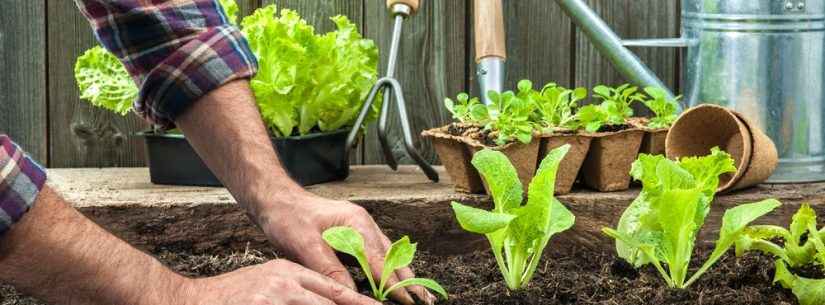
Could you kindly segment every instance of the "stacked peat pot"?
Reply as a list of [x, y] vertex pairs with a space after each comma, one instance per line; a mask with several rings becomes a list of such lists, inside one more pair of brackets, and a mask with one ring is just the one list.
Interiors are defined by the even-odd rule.
[[[535, 173], [538, 163], [552, 149], [568, 144], [572, 147], [560, 164], [555, 189], [555, 194], [568, 194], [579, 177], [588, 187], [601, 191], [621, 191], [630, 187], [630, 168], [644, 143], [659, 150], [645, 149], [645, 153], [664, 153], [664, 138], [668, 127], [676, 118], [676, 102], [658, 98], [659, 89], [647, 88], [650, 100], [635, 87], [625, 85], [614, 88], [599, 86], [594, 89], [594, 97], [601, 100], [600, 104], [579, 107], [579, 102], [588, 97], [588, 91], [582, 87], [572, 90], [550, 83], [537, 92], [529, 81], [520, 81], [517, 93], [509, 91], [502, 93], [490, 92], [489, 96], [493, 103], [488, 106], [462, 92], [456, 100], [446, 99], [444, 103], [458, 123], [424, 131], [422, 135], [431, 140], [457, 191], [479, 194], [485, 190], [485, 183], [471, 163], [473, 154], [485, 148], [501, 151], [512, 161], [525, 188]], [[629, 105], [634, 102], [644, 102], [657, 116], [651, 119], [632, 118], [633, 110]]]

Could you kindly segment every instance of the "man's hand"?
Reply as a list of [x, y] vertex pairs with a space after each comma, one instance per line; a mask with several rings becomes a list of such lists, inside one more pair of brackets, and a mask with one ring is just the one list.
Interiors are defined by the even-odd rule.
[[[353, 281], [332, 250], [322, 239], [322, 231], [334, 226], [349, 226], [359, 231], [365, 238], [367, 255], [376, 278], [380, 278], [385, 253], [391, 243], [364, 209], [351, 203], [324, 199], [309, 193], [289, 178], [279, 161], [255, 103], [253, 95], [246, 80], [238, 80], [227, 84], [203, 97], [177, 118], [176, 123], [200, 156], [275, 245], [309, 268], [332, 278], [349, 287], [354, 287]], [[413, 300], [407, 290], [400, 289], [390, 294], [394, 299], [405, 304], [414, 304]], [[429, 302], [436, 298], [420, 287], [409, 287], [422, 301]], [[397, 271], [389, 284], [414, 276], [409, 267]]]
[[[304, 265], [354, 289], [355, 285], [347, 270], [322, 238], [322, 234], [326, 229], [337, 226], [348, 226], [354, 228], [364, 236], [367, 255], [374, 279], [380, 278], [386, 252], [391, 245], [391, 241], [385, 236], [366, 210], [359, 206], [345, 201], [335, 201], [308, 194], [303, 194], [289, 198], [281, 198], [291, 202], [273, 203], [270, 208], [259, 216], [258, 223], [273, 243], [290, 257]], [[388, 281], [387, 288], [401, 280], [411, 278], [415, 276], [410, 268], [404, 268], [396, 271]], [[429, 304], [435, 301], [435, 297], [422, 287], [414, 286], [409, 289], [421, 300]], [[415, 303], [408, 292], [402, 289], [398, 289], [390, 293], [394, 299], [407, 304]]]
[[264, 264], [245, 268], [215, 277], [191, 280], [184, 288], [184, 299], [187, 305], [335, 305], [382, 305], [376, 300], [358, 293], [352, 289], [308, 269], [286, 260], [275, 260]]

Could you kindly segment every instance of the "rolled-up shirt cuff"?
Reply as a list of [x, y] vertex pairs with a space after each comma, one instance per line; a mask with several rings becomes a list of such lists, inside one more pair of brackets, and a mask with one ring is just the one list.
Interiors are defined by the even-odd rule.
[[246, 40], [236, 27], [228, 25], [211, 28], [182, 46], [164, 60], [147, 74], [143, 83], [138, 100], [135, 103], [135, 110], [153, 123], [165, 129], [173, 128], [175, 119], [204, 95], [233, 80], [251, 78], [257, 72], [257, 61]]
[[46, 179], [46, 173], [43, 167], [26, 155], [19, 146], [12, 142], [10, 138], [4, 135], [0, 135], [0, 237], [22, 218], [24, 214], [32, 208], [40, 191], [44, 186]]

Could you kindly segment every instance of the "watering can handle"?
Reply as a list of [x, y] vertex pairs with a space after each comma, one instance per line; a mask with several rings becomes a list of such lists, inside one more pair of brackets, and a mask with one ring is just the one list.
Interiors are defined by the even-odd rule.
[[475, 42], [476, 62], [480, 62], [483, 58], [494, 57], [502, 59], [506, 59], [506, 51], [504, 22], [502, 0], [474, 0], [474, 20]]
[[420, 0], [388, 0], [386, 1], [387, 5], [387, 8], [391, 10], [392, 12], [394, 6], [398, 4], [400, 4], [405, 5], [409, 7], [411, 11], [410, 14], [411, 15], [415, 14], [418, 10], [420, 2]]

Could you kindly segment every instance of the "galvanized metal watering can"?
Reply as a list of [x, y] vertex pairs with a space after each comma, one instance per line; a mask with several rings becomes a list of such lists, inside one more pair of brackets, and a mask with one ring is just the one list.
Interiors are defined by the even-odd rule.
[[682, 57], [684, 108], [706, 103], [730, 107], [748, 117], [774, 141], [780, 156], [779, 166], [768, 182], [805, 182], [825, 180], [825, 74], [825, 0], [682, 0], [682, 37], [667, 39], [622, 40], [581, 0], [556, 0], [599, 50], [629, 80], [639, 85], [664, 87], [663, 82], [626, 47], [676, 47], [687, 48]]

